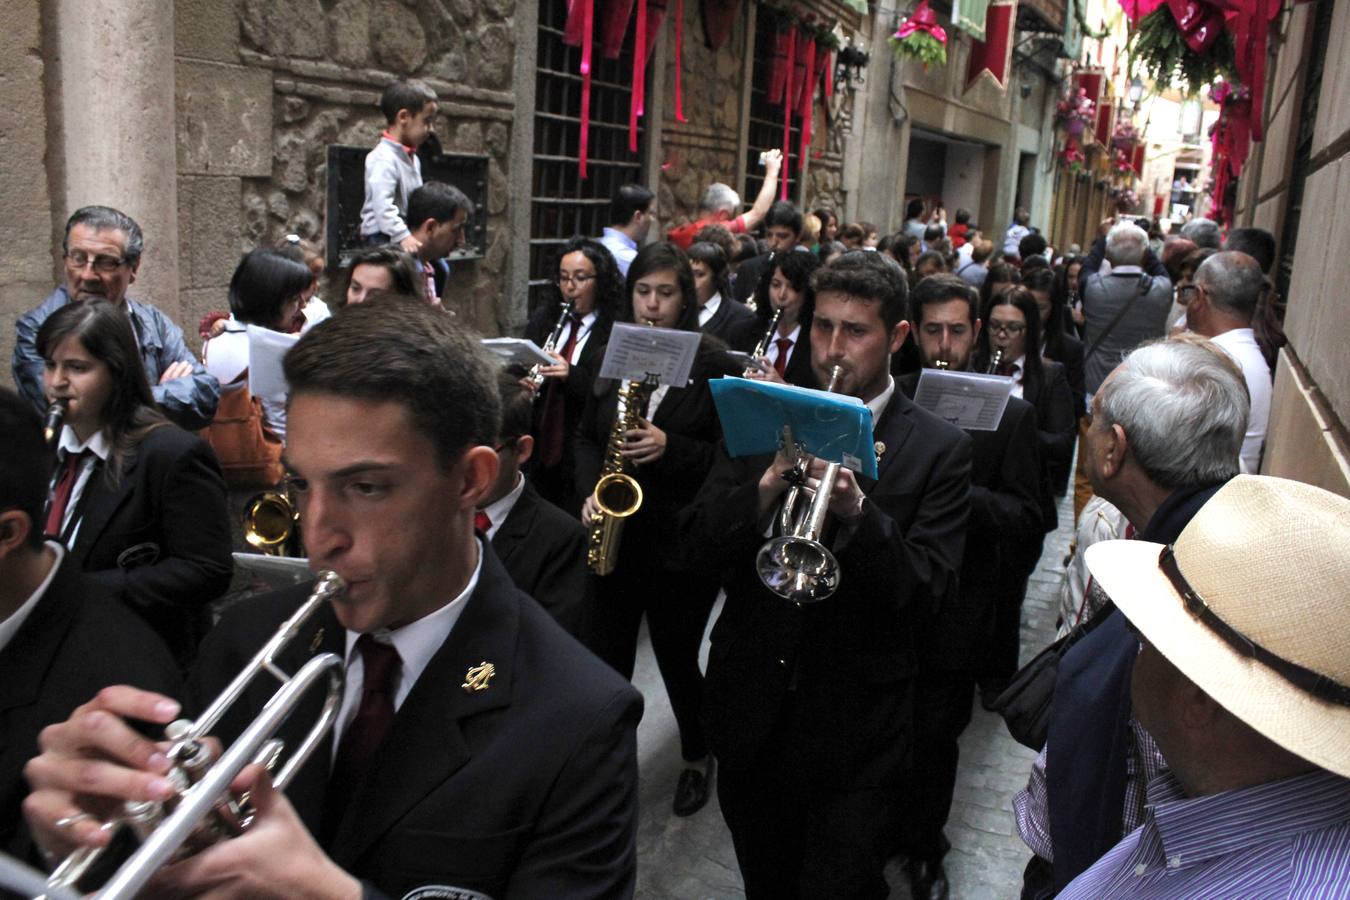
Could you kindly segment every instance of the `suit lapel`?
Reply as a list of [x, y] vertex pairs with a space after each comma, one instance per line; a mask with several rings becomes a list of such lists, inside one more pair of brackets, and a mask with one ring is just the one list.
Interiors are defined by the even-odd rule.
[[885, 449], [878, 462], [878, 477], [875, 481], [862, 477], [858, 478], [859, 483], [868, 493], [874, 485], [886, 477], [886, 473], [902, 454], [903, 448], [914, 427], [912, 416], [913, 405], [898, 384], [891, 399], [874, 428], [874, 441], [883, 445]]
[[109, 488], [105, 479], [105, 467], [112, 464], [111, 460], [105, 461], [98, 466], [87, 482], [80, 501], [82, 507], [79, 527], [74, 547], [69, 548], [73, 560], [82, 567], [91, 549], [98, 541], [121, 506], [129, 501], [134, 491], [140, 453], [139, 449], [128, 462], [126, 470], [114, 488]]
[[527, 543], [536, 517], [538, 496], [527, 478], [521, 493], [506, 519], [499, 527], [492, 540], [492, 548], [504, 566], [518, 549]]
[[[396, 715], [392, 731], [375, 758], [371, 774], [348, 809], [329, 852], [338, 863], [349, 868], [399, 820], [470, 760], [472, 754], [460, 722], [486, 711], [508, 706], [512, 697], [519, 608], [514, 599], [515, 589], [494, 553], [485, 551], [478, 583], [454, 629], [427, 666]], [[491, 662], [496, 672], [483, 691], [463, 688], [469, 668]]]
[[[0, 670], [5, 674], [0, 680], [0, 717], [14, 709], [29, 706], [36, 702], [50, 667], [73, 619], [76, 599], [80, 596], [74, 583], [78, 576], [78, 570], [67, 555], [47, 589], [27, 619], [0, 654]], [[0, 752], [5, 749], [8, 729], [0, 729]]]

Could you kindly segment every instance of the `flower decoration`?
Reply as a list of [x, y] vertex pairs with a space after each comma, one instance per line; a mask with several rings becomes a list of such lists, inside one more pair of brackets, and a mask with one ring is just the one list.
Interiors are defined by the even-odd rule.
[[1112, 162], [1112, 168], [1115, 173], [1122, 175], [1133, 172], [1133, 166], [1129, 155], [1123, 150], [1118, 148], [1113, 151]]
[[1112, 137], [1112, 145], [1119, 150], [1124, 151], [1129, 149], [1141, 139], [1141, 132], [1132, 122], [1122, 121], [1117, 124]]
[[902, 21], [894, 34], [888, 40], [897, 59], [911, 58], [923, 63], [925, 70], [931, 65], [945, 66], [947, 59], [947, 36], [945, 31], [938, 23], [937, 16], [928, 4], [928, 0], [921, 0], [913, 13]]
[[1082, 170], [1085, 157], [1080, 145], [1075, 137], [1071, 136], [1067, 140], [1064, 147], [1059, 154], [1061, 161], [1066, 165], [1070, 172], [1076, 173]]
[[1086, 88], [1079, 88], [1059, 101], [1056, 106], [1055, 117], [1056, 125], [1063, 128], [1068, 135], [1075, 137], [1082, 134], [1088, 124], [1095, 123], [1095, 104], [1087, 96]]

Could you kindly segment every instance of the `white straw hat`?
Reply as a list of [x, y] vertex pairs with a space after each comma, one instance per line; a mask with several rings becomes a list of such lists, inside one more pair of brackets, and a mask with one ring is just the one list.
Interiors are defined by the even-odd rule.
[[1350, 778], [1350, 499], [1298, 482], [1271, 477], [1239, 475], [1218, 491], [1192, 519], [1171, 548], [1143, 541], [1109, 541], [1088, 548], [1085, 559], [1094, 578], [1136, 628], [1168, 660], [1223, 707], [1275, 743], [1326, 770]]

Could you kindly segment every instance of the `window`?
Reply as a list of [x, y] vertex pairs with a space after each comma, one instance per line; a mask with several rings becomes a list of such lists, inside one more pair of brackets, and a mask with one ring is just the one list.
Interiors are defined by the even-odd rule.
[[[746, 181], [741, 190], [742, 197], [747, 203], [753, 201], [762, 183], [764, 169], [759, 162], [760, 153], [771, 149], [782, 149], [784, 112], [782, 105], [770, 105], [768, 101], [768, 88], [774, 61], [776, 40], [782, 19], [766, 5], [761, 5], [758, 10], [756, 26], [747, 154]], [[789, 199], [797, 201], [798, 160], [795, 155], [800, 144], [800, 118], [794, 113], [790, 131], [793, 154], [790, 161], [785, 159], [784, 164], [789, 174]]]

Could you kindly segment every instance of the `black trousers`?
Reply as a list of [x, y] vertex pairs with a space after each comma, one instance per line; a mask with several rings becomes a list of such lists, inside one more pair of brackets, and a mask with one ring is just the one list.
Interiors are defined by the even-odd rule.
[[1019, 667], [1022, 608], [1030, 577], [1039, 561], [1045, 535], [1036, 535], [1013, 548], [1009, 555], [1009, 570], [1001, 581], [994, 597], [994, 622], [990, 647], [986, 661], [980, 672], [981, 678], [1005, 681], [1015, 675]]
[[905, 813], [901, 824], [902, 848], [911, 859], [939, 862], [951, 847], [943, 831], [950, 813], [959, 761], [959, 738], [971, 720], [975, 681], [973, 673], [923, 669], [917, 677], [914, 698], [915, 741], [906, 793]]
[[698, 657], [704, 631], [719, 590], [716, 579], [653, 570], [621, 561], [614, 574], [596, 579], [596, 600], [584, 632], [586, 646], [630, 681], [634, 670], [638, 633], [645, 613], [654, 653], [679, 729], [683, 759], [696, 762], [708, 754], [702, 719], [703, 679]]
[[898, 797], [894, 786], [844, 789], [821, 779], [837, 773], [804, 772], [793, 751], [809, 734], [790, 701], [763, 761], [752, 770], [720, 769], [717, 784], [722, 814], [730, 830], [748, 900], [814, 900], [827, 897], [837, 900], [888, 897], [888, 888], [883, 873], [893, 839]]

